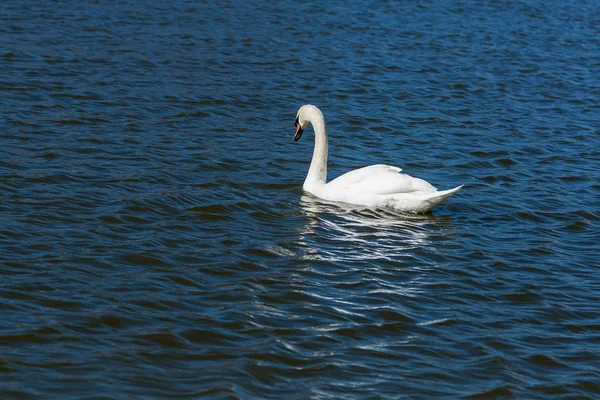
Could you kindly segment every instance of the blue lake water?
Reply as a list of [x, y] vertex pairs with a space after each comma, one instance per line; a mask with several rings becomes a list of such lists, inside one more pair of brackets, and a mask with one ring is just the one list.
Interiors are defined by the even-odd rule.
[[[447, 398], [500, 399], [599, 398], [600, 389], [600, 4], [591, 1], [419, 2], [276, 1], [246, 2], [141, 1], [93, 2], [5, 1], [0, 5], [0, 393], [1, 399], [240, 398], [302, 399]], [[310, 128], [298, 143], [292, 141], [296, 111], [305, 102], [319, 106], [326, 117], [330, 140], [330, 179], [355, 168], [378, 163], [396, 165], [444, 190], [464, 183], [465, 188], [427, 215], [407, 215], [321, 201], [302, 191], [314, 144]]]

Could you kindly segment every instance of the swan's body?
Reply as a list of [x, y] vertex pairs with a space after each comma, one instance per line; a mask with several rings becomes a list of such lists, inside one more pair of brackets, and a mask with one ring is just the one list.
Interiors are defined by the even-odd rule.
[[299, 109], [296, 120], [296, 134], [293, 140], [298, 140], [306, 127], [312, 125], [315, 133], [315, 146], [308, 174], [303, 186], [304, 190], [316, 196], [326, 200], [343, 202], [371, 207], [392, 207], [400, 211], [420, 213], [431, 211], [434, 207], [459, 190], [462, 186], [443, 191], [439, 191], [426, 181], [401, 173], [401, 168], [385, 165], [374, 165], [354, 170], [344, 174], [328, 183], [326, 181], [327, 175], [328, 139], [323, 115], [319, 109], [312, 105], [304, 105]]

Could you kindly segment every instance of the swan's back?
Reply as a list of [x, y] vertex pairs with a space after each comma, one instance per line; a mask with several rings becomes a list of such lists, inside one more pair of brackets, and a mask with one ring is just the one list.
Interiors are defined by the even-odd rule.
[[412, 177], [402, 173], [400, 168], [388, 165], [378, 164], [351, 171], [333, 180], [325, 185], [329, 190], [336, 191], [347, 191], [361, 193], [369, 193], [375, 195], [385, 195], [397, 193], [410, 193], [419, 191], [426, 192], [432, 192], [436, 191], [435, 187], [421, 179]]

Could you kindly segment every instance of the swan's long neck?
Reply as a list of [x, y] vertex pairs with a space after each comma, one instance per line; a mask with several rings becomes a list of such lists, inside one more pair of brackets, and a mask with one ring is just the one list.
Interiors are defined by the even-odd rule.
[[315, 145], [312, 159], [308, 173], [303, 186], [305, 190], [312, 192], [320, 186], [325, 185], [327, 178], [328, 141], [326, 128], [323, 116], [320, 112], [312, 114], [310, 120], [314, 130], [315, 136]]

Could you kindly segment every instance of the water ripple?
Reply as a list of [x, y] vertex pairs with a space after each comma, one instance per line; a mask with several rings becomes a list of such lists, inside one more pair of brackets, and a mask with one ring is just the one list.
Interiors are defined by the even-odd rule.
[[[0, 246], [0, 369], [2, 398], [174, 397], [249, 398], [598, 398], [600, 329], [598, 265], [600, 137], [597, 130], [598, 66], [597, 4], [569, 1], [553, 5], [534, 0], [515, 3], [353, 4], [338, 2], [196, 4], [186, 0], [135, 6], [128, 2], [51, 7], [37, 0], [3, 3], [0, 43], [1, 80]], [[463, 191], [429, 215], [417, 216], [323, 201], [301, 191], [312, 152], [311, 134], [296, 143], [291, 140], [296, 108], [312, 102], [324, 110], [330, 135], [330, 177], [376, 162], [395, 165], [442, 188], [465, 184]]]

